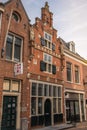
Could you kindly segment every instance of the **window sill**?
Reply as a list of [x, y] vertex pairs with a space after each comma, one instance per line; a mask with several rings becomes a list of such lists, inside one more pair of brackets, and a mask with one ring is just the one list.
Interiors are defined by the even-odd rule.
[[23, 62], [12, 61], [14, 60], [5, 59], [5, 61], [13, 63], [21, 63]]

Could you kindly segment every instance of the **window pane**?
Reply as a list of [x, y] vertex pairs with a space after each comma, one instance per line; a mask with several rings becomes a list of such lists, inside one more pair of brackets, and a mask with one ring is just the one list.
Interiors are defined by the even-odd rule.
[[75, 82], [78, 83], [79, 83], [79, 67], [77, 66], [75, 66]]
[[19, 85], [20, 85], [18, 81], [12, 81], [12, 91], [17, 91], [18, 93], [19, 89]]
[[42, 98], [38, 98], [38, 114], [42, 114]]
[[44, 96], [48, 96], [48, 85], [45, 84], [44, 87]]
[[56, 113], [56, 107], [57, 109], [56, 104], [56, 99], [54, 97], [53, 102], [53, 112]]
[[15, 42], [14, 53], [14, 57], [15, 61], [20, 61], [21, 53], [21, 39], [17, 38], [15, 38]]
[[61, 113], [61, 99], [58, 99], [58, 113]]
[[31, 100], [31, 113], [32, 115], [36, 115], [36, 98], [32, 97]]
[[3, 86], [3, 90], [8, 91], [10, 90], [10, 80], [4, 80]]
[[43, 94], [43, 84], [38, 84], [38, 96], [42, 96]]
[[12, 58], [12, 48], [13, 40], [13, 36], [9, 35], [8, 34], [6, 45], [6, 58], [11, 60]]
[[67, 81], [71, 81], [71, 64], [69, 63], [67, 63], [67, 69], [66, 67], [67, 71]]
[[32, 83], [32, 95], [36, 95], [37, 93], [37, 88], [36, 90], [37, 86], [36, 88], [37, 84], [36, 83]]
[[53, 86], [53, 96], [56, 97], [56, 86]]
[[52, 72], [52, 65], [50, 64], [48, 64], [48, 72]]
[[61, 87], [58, 87], [58, 97], [61, 97]]
[[49, 96], [53, 96], [53, 86], [49, 85]]

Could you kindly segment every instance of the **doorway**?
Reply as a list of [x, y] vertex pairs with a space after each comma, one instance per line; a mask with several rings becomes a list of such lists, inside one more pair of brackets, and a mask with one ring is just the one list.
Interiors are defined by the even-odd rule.
[[45, 126], [50, 126], [51, 124], [51, 103], [50, 99], [46, 99], [44, 106], [44, 112], [45, 116], [44, 120], [45, 122]]
[[3, 99], [3, 108], [2, 117], [1, 130], [15, 130], [16, 128], [16, 118], [17, 112], [16, 114], [17, 101], [17, 97], [15, 96], [4, 96]]
[[77, 101], [71, 100], [73, 101], [69, 100], [66, 100], [66, 119], [67, 123], [69, 123], [73, 121], [78, 122], [80, 121], [80, 116], [79, 105], [79, 101]]

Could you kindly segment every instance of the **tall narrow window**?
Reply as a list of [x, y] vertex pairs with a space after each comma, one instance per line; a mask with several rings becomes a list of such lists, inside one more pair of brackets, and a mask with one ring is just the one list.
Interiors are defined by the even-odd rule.
[[66, 65], [67, 77], [67, 81], [70, 81], [70, 83], [72, 79], [71, 76], [71, 63], [67, 62]]
[[21, 62], [22, 56], [22, 39], [16, 36], [9, 34], [8, 33], [6, 44], [6, 59], [13, 60], [11, 61]]
[[75, 83], [79, 83], [79, 67], [77, 66], [75, 66]]
[[12, 56], [13, 44], [13, 36], [12, 35], [8, 35], [7, 39], [6, 48], [6, 59], [8, 59], [12, 60]]

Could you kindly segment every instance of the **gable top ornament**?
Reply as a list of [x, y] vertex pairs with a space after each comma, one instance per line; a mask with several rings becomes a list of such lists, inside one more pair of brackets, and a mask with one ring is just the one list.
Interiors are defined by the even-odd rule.
[[46, 8], [49, 12], [49, 7], [48, 2], [45, 2], [45, 10]]

